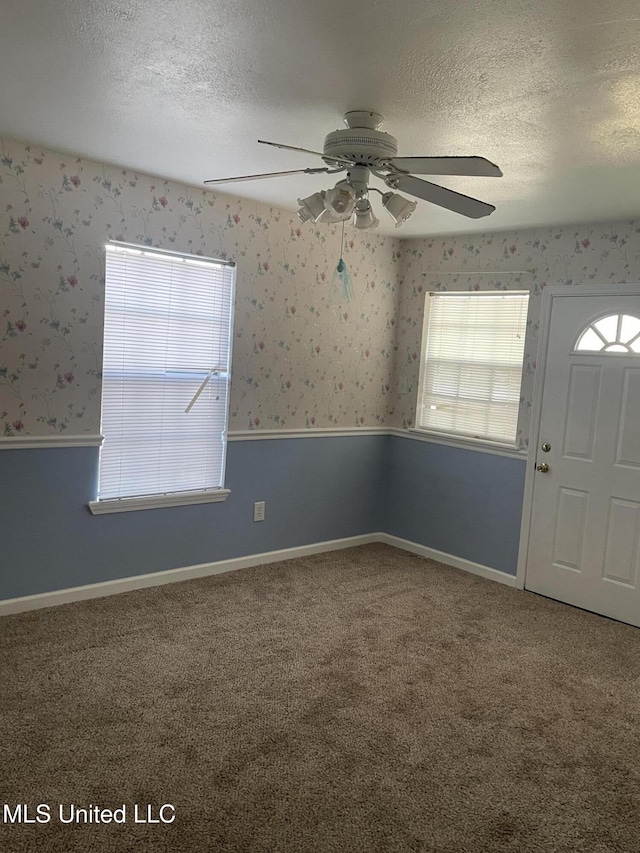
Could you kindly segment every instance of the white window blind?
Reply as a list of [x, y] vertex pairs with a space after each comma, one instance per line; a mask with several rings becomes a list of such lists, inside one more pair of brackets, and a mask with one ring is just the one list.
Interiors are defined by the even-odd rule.
[[102, 391], [102, 430], [104, 441], [100, 456], [98, 499], [103, 500], [221, 489], [224, 479], [235, 275], [235, 267], [229, 263], [122, 244], [108, 244], [106, 254], [105, 322]]
[[496, 292], [435, 293], [427, 295], [417, 410], [417, 428], [510, 444], [515, 444], [519, 404], [529, 293], [520, 291]]

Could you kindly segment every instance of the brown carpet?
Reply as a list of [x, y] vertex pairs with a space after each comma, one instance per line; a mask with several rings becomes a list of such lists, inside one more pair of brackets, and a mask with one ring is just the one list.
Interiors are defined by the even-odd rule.
[[[112, 851], [372, 852], [437, 851], [441, 853], [561, 851], [640, 851], [640, 630], [493, 583], [383, 545], [372, 545], [0, 619], [2, 712], [1, 803], [51, 804], [52, 822], [42, 825], [0, 826], [0, 850], [57, 853]], [[113, 808], [127, 804], [127, 824], [59, 824], [59, 804]], [[177, 818], [171, 825], [133, 824], [134, 804], [174, 804]]]

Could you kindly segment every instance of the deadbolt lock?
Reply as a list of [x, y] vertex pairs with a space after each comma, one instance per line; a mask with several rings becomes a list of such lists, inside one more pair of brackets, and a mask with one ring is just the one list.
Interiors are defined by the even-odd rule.
[[541, 472], [542, 473], [547, 473], [549, 470], [549, 466], [545, 461], [537, 466], [537, 471]]
[[547, 442], [546, 442], [542, 444], [541, 449], [545, 452], [549, 452], [551, 449], [551, 445]]

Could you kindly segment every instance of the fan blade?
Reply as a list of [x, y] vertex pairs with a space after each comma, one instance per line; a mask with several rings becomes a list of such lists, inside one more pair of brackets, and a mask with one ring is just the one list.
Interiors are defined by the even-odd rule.
[[[292, 151], [296, 151], [310, 154], [324, 158], [325, 155], [319, 152], [312, 151], [308, 149], [281, 144], [258, 139], [259, 144], [264, 144], [283, 149]], [[350, 166], [355, 165], [353, 161], [338, 157], [332, 157], [327, 158], [333, 162], [343, 163], [346, 166]]]
[[409, 175], [392, 175], [385, 178], [385, 183], [390, 187], [412, 195], [471, 218], [479, 218], [489, 215], [495, 210], [494, 206], [465, 195], [456, 192]]
[[214, 179], [204, 181], [204, 183], [216, 183], [218, 184], [253, 180], [299, 174], [331, 173], [343, 170], [334, 170], [324, 167], [319, 167], [315, 168], [309, 168], [298, 170], [293, 170], [259, 174], [233, 177], [228, 178]]
[[412, 174], [437, 175], [484, 176], [501, 177], [503, 173], [498, 166], [483, 157], [475, 156], [454, 156], [450, 157], [408, 157], [394, 158], [389, 161], [390, 165], [404, 172]]
[[280, 148], [287, 150], [296, 151], [312, 154], [320, 157], [324, 157], [322, 153], [317, 152], [304, 148], [296, 147], [268, 141], [262, 140], [258, 140], [258, 144], [264, 144]]

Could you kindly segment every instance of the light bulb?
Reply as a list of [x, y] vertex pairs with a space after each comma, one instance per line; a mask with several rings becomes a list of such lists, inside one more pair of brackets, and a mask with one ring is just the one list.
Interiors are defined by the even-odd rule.
[[355, 191], [352, 186], [345, 181], [341, 181], [334, 187], [326, 192], [324, 201], [324, 205], [330, 216], [333, 221], [341, 221], [349, 219], [353, 212], [356, 201]]

